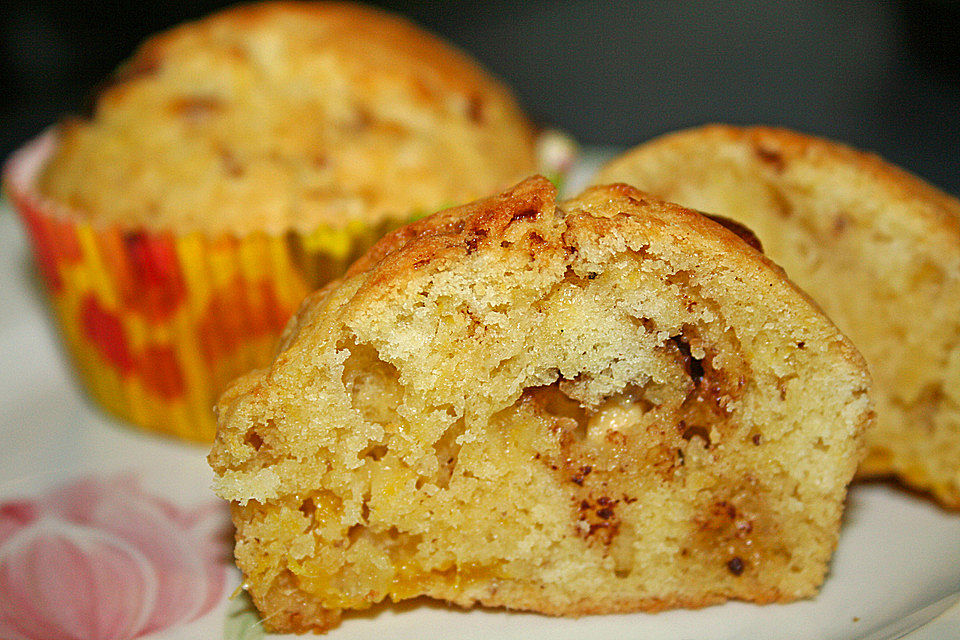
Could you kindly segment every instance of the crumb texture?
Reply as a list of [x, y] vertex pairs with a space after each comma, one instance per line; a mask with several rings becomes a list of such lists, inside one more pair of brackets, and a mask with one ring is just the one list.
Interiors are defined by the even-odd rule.
[[398, 17], [350, 3], [273, 2], [232, 8], [149, 39], [99, 93], [90, 116], [71, 120], [60, 126], [60, 145], [41, 177], [40, 191], [69, 210], [103, 223], [231, 233], [309, 231], [323, 224], [344, 227], [352, 221], [370, 222], [421, 215], [495, 192], [535, 171], [533, 130], [507, 89], [463, 53]]
[[597, 181], [623, 181], [674, 202], [727, 216], [748, 225], [757, 233], [769, 256], [785, 268], [788, 276], [809, 293], [863, 353], [871, 372], [876, 390], [878, 425], [868, 436], [869, 454], [861, 470], [864, 475], [895, 474], [917, 489], [928, 491], [945, 506], [960, 510], [960, 202], [878, 158], [838, 144], [779, 129], [712, 126], [669, 135], [636, 148], [602, 169]]
[[822, 581], [836, 541], [845, 489], [861, 457], [862, 433], [872, 418], [865, 364], [848, 342], [769, 261], [731, 232], [692, 211], [658, 201], [624, 185], [593, 188], [574, 200], [557, 203], [552, 185], [536, 177], [497, 197], [437, 214], [385, 237], [341, 279], [306, 301], [273, 365], [240, 379], [220, 400], [218, 438], [210, 456], [219, 495], [233, 502], [237, 561], [267, 625], [276, 630], [327, 630], [344, 611], [424, 595], [465, 606], [478, 604], [569, 615], [702, 606], [734, 598], [763, 603], [810, 597]]

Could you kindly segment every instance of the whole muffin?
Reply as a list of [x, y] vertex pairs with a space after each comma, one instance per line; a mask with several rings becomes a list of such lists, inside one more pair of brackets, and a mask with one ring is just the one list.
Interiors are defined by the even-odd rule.
[[304, 295], [342, 272], [351, 261], [389, 228], [443, 207], [477, 198], [534, 172], [536, 134], [506, 88], [458, 50], [400, 18], [355, 4], [280, 2], [236, 7], [149, 39], [98, 94], [90, 116], [70, 118], [19, 153], [7, 167], [6, 186], [27, 224], [68, 344], [93, 396], [111, 411], [145, 427], [205, 441], [213, 437], [211, 407], [226, 381], [269, 359], [277, 335]]
[[666, 199], [739, 220], [755, 231], [771, 256], [814, 298], [863, 353], [875, 382], [878, 422], [867, 438], [869, 453], [859, 472], [864, 475], [894, 474], [913, 488], [929, 492], [944, 506], [960, 510], [960, 201], [881, 159], [837, 143], [782, 129], [715, 125], [674, 133], [644, 144], [609, 163], [595, 179], [599, 183], [622, 180]]
[[845, 490], [861, 457], [863, 432], [873, 420], [866, 367], [858, 352], [780, 269], [735, 234], [691, 210], [660, 201], [623, 184], [593, 187], [572, 200], [558, 201], [553, 186], [535, 177], [498, 196], [432, 215], [388, 235], [338, 279], [306, 300], [272, 365], [241, 377], [220, 399], [218, 435], [210, 455], [218, 494], [232, 502], [237, 562], [267, 628], [282, 631], [327, 630], [344, 611], [425, 595], [465, 606], [503, 606], [560, 616], [702, 606], [736, 598], [761, 603], [789, 601], [816, 593], [836, 544]]

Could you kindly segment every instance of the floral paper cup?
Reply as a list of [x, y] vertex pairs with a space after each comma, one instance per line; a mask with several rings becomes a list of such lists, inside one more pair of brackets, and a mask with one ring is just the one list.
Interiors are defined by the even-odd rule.
[[211, 441], [216, 428], [211, 410], [220, 391], [233, 378], [269, 361], [277, 337], [306, 293], [340, 274], [351, 261], [386, 230], [379, 227], [318, 228], [312, 233], [221, 235], [213, 237], [198, 231], [186, 234], [92, 223], [41, 197], [33, 187], [38, 173], [57, 141], [55, 132], [48, 132], [11, 157], [4, 173], [5, 188], [28, 233], [64, 342], [90, 395], [109, 412], [146, 429], [198, 441]]

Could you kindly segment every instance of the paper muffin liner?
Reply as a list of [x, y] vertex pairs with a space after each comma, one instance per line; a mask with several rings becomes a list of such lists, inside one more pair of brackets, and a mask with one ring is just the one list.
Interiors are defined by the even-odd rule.
[[38, 266], [48, 289], [50, 303], [78, 375], [90, 395], [106, 410], [144, 429], [197, 441], [211, 441], [215, 434], [214, 403], [231, 379], [271, 361], [279, 334], [306, 294], [341, 274], [352, 261], [387, 231], [386, 224], [372, 226], [357, 222], [343, 228], [323, 227], [309, 233], [222, 235], [216, 237], [200, 232], [186, 233], [101, 225], [82, 219], [44, 199], [35, 190], [36, 177], [57, 143], [55, 131], [46, 132], [12, 156], [4, 170], [4, 186], [30, 237]]
[[[36, 178], [58, 143], [53, 128], [29, 143], [11, 157], [4, 169], [4, 186], [29, 235], [37, 263], [48, 290], [50, 304], [78, 376], [91, 397], [107, 411], [146, 430], [202, 442], [211, 442], [217, 429], [213, 409], [218, 396], [234, 378], [271, 361], [279, 334], [306, 294], [342, 274], [355, 258], [400, 221], [390, 221], [371, 225], [357, 221], [342, 227], [321, 227], [308, 234], [291, 231], [284, 234], [212, 235], [95, 224], [44, 198], [35, 189]], [[577, 152], [571, 138], [553, 129], [539, 135], [537, 154], [540, 170], [561, 184]]]

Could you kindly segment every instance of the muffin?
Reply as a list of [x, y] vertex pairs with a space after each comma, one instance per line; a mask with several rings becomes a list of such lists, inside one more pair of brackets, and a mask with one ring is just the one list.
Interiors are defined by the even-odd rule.
[[769, 253], [796, 283], [808, 292], [856, 345], [868, 362], [877, 391], [878, 427], [867, 435], [869, 454], [860, 471], [864, 475], [894, 474], [911, 487], [928, 492], [947, 508], [960, 509], [960, 201], [880, 159], [839, 144], [776, 128], [710, 126], [669, 135], [638, 147], [607, 165], [595, 179], [599, 184], [619, 179], [672, 201], [734, 218], [755, 230]]
[[232, 503], [238, 566], [267, 627], [277, 631], [327, 630], [348, 610], [425, 595], [467, 607], [479, 604], [570, 616], [709, 605], [733, 598], [768, 604], [815, 594], [836, 543], [845, 490], [862, 455], [862, 433], [872, 419], [867, 368], [856, 350], [775, 265], [732, 232], [695, 212], [657, 200], [625, 185], [594, 187], [573, 200], [557, 203], [555, 188], [543, 178], [533, 178], [496, 197], [437, 214], [388, 234], [338, 280], [309, 297], [289, 328], [275, 362], [238, 380], [220, 399], [218, 435], [210, 456], [218, 494]]
[[88, 116], [69, 118], [16, 155], [6, 168], [6, 187], [27, 226], [70, 352], [89, 391], [108, 410], [148, 429], [209, 442], [216, 430], [211, 410], [220, 391], [235, 376], [270, 360], [278, 334], [305, 295], [334, 277], [388, 229], [432, 211], [492, 193], [535, 171], [536, 135], [507, 89], [463, 53], [400, 18], [352, 3], [280, 3], [240, 6], [173, 29], [147, 41], [99, 93]]

